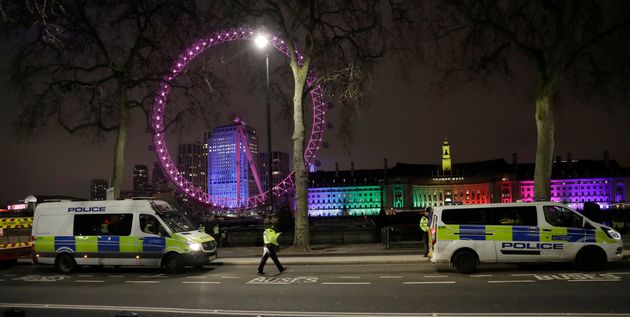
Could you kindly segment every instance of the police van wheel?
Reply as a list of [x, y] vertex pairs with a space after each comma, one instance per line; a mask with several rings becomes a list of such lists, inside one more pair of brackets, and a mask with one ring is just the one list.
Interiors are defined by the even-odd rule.
[[185, 267], [183, 259], [181, 255], [173, 253], [167, 255], [166, 256], [163, 260], [162, 264], [162, 268], [168, 273], [174, 274], [181, 273], [184, 271]]
[[605, 252], [597, 247], [586, 247], [578, 252], [575, 261], [575, 265], [578, 270], [593, 271], [602, 270], [605, 266], [607, 261]]
[[452, 260], [452, 264], [455, 269], [457, 273], [471, 273], [476, 271], [478, 262], [477, 256], [474, 251], [468, 250], [460, 250], [453, 256]]
[[58, 255], [56, 259], [55, 260], [55, 270], [58, 272], [63, 274], [67, 274], [71, 273], [75, 270], [77, 265], [75, 260], [74, 260], [73, 256], [67, 253], [63, 253], [59, 255]]

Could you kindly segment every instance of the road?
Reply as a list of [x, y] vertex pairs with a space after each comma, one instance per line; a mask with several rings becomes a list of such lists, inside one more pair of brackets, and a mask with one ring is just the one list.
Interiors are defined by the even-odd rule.
[[26, 316], [112, 316], [121, 311], [134, 311], [140, 316], [414, 316], [465, 314], [504, 315], [549, 314], [581, 315], [585, 314], [630, 315], [630, 260], [610, 264], [607, 270], [600, 272], [576, 272], [568, 265], [537, 265], [522, 267], [511, 265], [483, 266], [478, 274], [468, 275], [457, 274], [447, 267], [432, 264], [344, 265], [292, 265], [284, 274], [276, 274], [273, 265], [268, 264], [266, 276], [258, 276], [253, 265], [217, 265], [199, 269], [191, 269], [180, 275], [166, 275], [157, 269], [135, 268], [85, 268], [71, 275], [57, 275], [51, 267], [23, 264], [0, 270], [0, 310], [18, 306], [26, 310]]

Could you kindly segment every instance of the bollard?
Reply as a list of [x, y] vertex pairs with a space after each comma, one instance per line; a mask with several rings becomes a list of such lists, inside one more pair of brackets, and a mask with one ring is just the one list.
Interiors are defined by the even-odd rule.
[[133, 312], [123, 311], [116, 314], [115, 317], [138, 317], [138, 314]]
[[5, 310], [3, 314], [4, 317], [25, 317], [25, 311], [21, 309], [17, 308], [12, 308]]

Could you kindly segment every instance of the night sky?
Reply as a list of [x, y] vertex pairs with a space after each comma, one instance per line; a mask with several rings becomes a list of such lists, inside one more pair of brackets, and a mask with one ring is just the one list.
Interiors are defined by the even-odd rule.
[[[416, 67], [410, 79], [401, 79], [392, 65], [385, 63], [378, 68], [370, 92], [372, 104], [357, 117], [350, 152], [345, 151], [338, 134], [339, 128], [334, 125], [341, 109], [335, 108], [328, 111], [328, 121], [332, 122], [334, 128], [326, 132], [325, 139], [331, 146], [320, 151], [321, 169], [332, 170], [338, 161], [341, 169], [350, 169], [350, 161], [354, 161], [356, 169], [382, 168], [384, 158], [388, 159], [390, 167], [397, 162], [425, 164], [439, 164], [441, 139], [446, 136], [451, 144], [453, 163], [459, 163], [504, 158], [511, 162], [513, 152], [518, 152], [519, 162], [534, 162], [536, 143], [533, 101], [531, 95], [532, 83], [497, 77], [484, 84], [474, 83], [453, 89], [442, 96], [437, 96], [431, 84], [439, 77], [428, 68]], [[7, 55], [1, 58], [0, 115], [0, 163], [3, 173], [3, 180], [0, 186], [0, 204], [25, 198], [28, 194], [61, 195], [89, 198], [90, 180], [97, 178], [108, 179], [111, 174], [113, 156], [114, 134], [110, 134], [104, 142], [72, 136], [52, 124], [46, 133], [39, 134], [36, 138], [18, 143], [12, 123], [20, 109], [9, 83]], [[566, 159], [567, 152], [571, 152], [574, 159], [601, 159], [605, 150], [624, 167], [630, 167], [630, 129], [628, 124], [630, 109], [619, 106], [582, 102], [562, 94], [556, 114], [556, 153]], [[221, 108], [222, 116], [217, 125], [226, 125], [229, 112], [239, 112], [246, 122], [258, 130], [260, 149], [266, 149], [264, 117], [264, 94], [243, 96], [237, 80], [230, 84], [236, 88], [230, 90], [232, 106]], [[150, 135], [146, 133], [144, 119], [136, 111], [128, 139], [123, 189], [131, 189], [132, 167], [136, 164], [145, 164], [152, 167], [156, 159], [148, 148], [151, 143]], [[189, 127], [190, 131], [169, 135], [168, 140], [172, 156], [176, 156], [175, 147], [178, 142], [200, 141], [205, 127]], [[286, 124], [274, 117], [274, 150], [280, 149], [289, 152], [290, 137]], [[229, 78], [229, 64], [223, 70]], [[282, 61], [274, 59], [276, 66]]]

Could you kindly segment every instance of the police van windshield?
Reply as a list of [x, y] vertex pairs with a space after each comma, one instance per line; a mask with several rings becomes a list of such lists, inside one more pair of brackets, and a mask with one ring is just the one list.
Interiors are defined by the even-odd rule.
[[190, 220], [183, 215], [176, 212], [169, 212], [167, 213], [157, 213], [157, 214], [171, 230], [174, 233], [183, 232], [196, 230], [190, 221]]
[[190, 220], [184, 215], [172, 207], [168, 204], [164, 202], [152, 201], [151, 204], [152, 208], [156, 211], [157, 216], [166, 224], [173, 233], [176, 233], [195, 230], [195, 228]]

